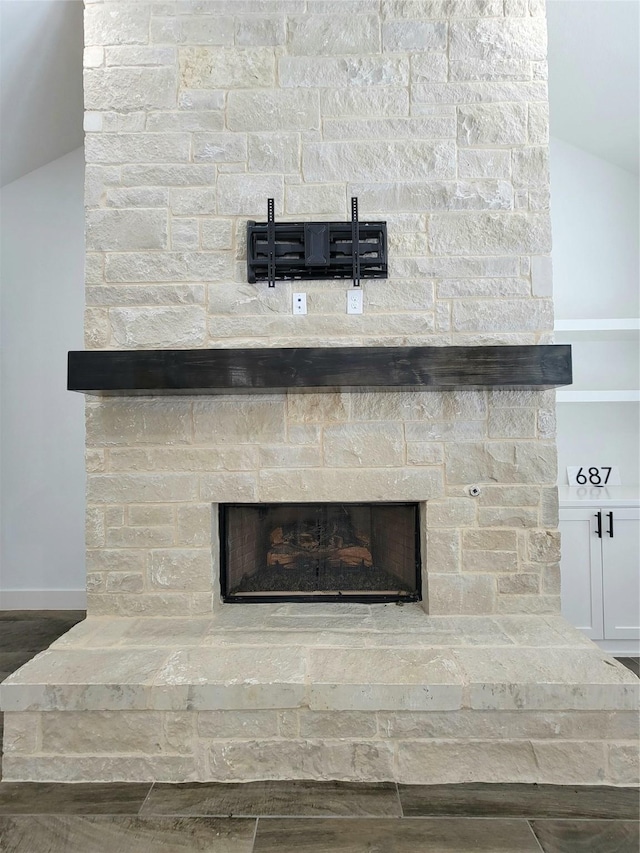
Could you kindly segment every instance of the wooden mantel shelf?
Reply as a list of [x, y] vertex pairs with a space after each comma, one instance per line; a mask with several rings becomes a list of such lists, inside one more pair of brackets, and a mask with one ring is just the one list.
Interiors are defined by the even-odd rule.
[[108, 396], [200, 394], [275, 393], [290, 391], [354, 391], [366, 389], [448, 391], [492, 387], [510, 389], [546, 389], [571, 384], [571, 345], [517, 345], [508, 346], [374, 347], [158, 350], [96, 351], [71, 351], [68, 358], [68, 389], [88, 394]]

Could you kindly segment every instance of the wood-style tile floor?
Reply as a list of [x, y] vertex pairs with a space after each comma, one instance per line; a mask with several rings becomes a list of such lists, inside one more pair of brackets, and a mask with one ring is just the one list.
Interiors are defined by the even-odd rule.
[[[475, 784], [435, 786], [298, 782], [261, 782], [245, 784], [66, 784], [0, 782], [0, 852], [8, 853], [260, 853], [450, 853], [639, 853], [640, 795], [636, 789], [525, 785]], [[82, 612], [26, 612], [0, 611], [0, 681], [84, 617]], [[623, 661], [637, 673], [638, 658]]]

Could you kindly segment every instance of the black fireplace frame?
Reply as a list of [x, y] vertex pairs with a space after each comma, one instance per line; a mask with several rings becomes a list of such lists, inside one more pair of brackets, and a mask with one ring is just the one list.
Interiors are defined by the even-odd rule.
[[[420, 517], [420, 503], [414, 501], [296, 501], [294, 502], [234, 502], [218, 504], [219, 556], [220, 573], [219, 578], [222, 603], [236, 604], [299, 603], [396, 603], [422, 601], [422, 559]], [[232, 508], [241, 508], [252, 507], [257, 509], [269, 506], [295, 507], [303, 504], [341, 504], [347, 506], [369, 506], [373, 504], [388, 506], [404, 506], [411, 507], [415, 514], [415, 557], [416, 589], [415, 593], [398, 594], [352, 592], [346, 591], [338, 595], [321, 593], [315, 594], [304, 593], [269, 594], [253, 595], [249, 594], [235, 595], [229, 592], [227, 588], [228, 573], [226, 548], [228, 527], [228, 510]]]

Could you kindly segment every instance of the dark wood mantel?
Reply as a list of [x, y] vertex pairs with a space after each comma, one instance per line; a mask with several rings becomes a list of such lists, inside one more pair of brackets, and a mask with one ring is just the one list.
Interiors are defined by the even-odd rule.
[[570, 384], [572, 380], [570, 345], [517, 345], [509, 346], [376, 347], [158, 350], [96, 351], [71, 351], [68, 358], [68, 389], [88, 394], [114, 396], [147, 395], [262, 393], [374, 389], [381, 390], [422, 390], [445, 391], [492, 387], [510, 389], [547, 389]]

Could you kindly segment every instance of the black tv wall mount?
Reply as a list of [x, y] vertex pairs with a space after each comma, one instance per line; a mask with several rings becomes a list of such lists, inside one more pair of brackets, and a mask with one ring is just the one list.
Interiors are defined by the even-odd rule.
[[351, 222], [290, 222], [276, 223], [274, 216], [274, 199], [268, 198], [267, 223], [247, 222], [247, 275], [249, 283], [267, 280], [269, 287], [274, 287], [277, 280], [305, 279], [352, 279], [354, 287], [359, 287], [363, 278], [387, 278], [387, 235], [386, 222], [360, 222], [358, 216], [358, 200], [355, 196], [351, 200]]

